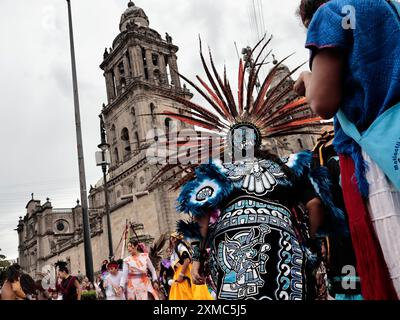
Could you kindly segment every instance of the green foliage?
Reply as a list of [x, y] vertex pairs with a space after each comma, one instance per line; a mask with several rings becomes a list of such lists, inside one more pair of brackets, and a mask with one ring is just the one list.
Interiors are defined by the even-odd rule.
[[[6, 260], [6, 256], [1, 254], [0, 255], [0, 285], [2, 285], [5, 279], [6, 275], [7, 268], [12, 264], [10, 262]], [[0, 250], [1, 252], [1, 248]]]
[[94, 290], [89, 290], [91, 291], [86, 291], [82, 292], [81, 296], [81, 300], [97, 300], [97, 298], [96, 291]]

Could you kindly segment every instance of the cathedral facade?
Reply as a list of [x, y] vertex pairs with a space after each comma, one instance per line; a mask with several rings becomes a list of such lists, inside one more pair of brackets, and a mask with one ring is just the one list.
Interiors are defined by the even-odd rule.
[[[103, 71], [107, 90], [107, 103], [102, 106], [101, 115], [104, 121], [111, 160], [107, 176], [108, 195], [114, 248], [119, 248], [127, 222], [133, 223], [140, 241], [150, 244], [162, 234], [174, 232], [178, 215], [175, 208], [177, 192], [170, 191], [171, 182], [161, 182], [149, 188], [149, 183], [158, 171], [160, 167], [149, 162], [146, 152], [151, 144], [151, 132], [160, 129], [167, 134], [175, 125], [174, 130], [184, 129], [187, 125], [175, 122], [163, 113], [178, 108], [184, 111], [186, 107], [167, 98], [162, 97], [164, 93], [171, 93], [184, 99], [191, 99], [192, 95], [181, 82], [178, 73], [177, 54], [178, 48], [167, 33], [164, 38], [156, 31], [149, 27], [149, 19], [142, 9], [129, 2], [128, 7], [121, 17], [120, 32], [114, 40], [111, 48], [105, 50], [104, 59], [100, 66]], [[34, 275], [45, 273], [57, 260], [67, 261], [73, 274], [85, 273], [84, 259], [82, 215], [79, 203], [72, 209], [54, 209], [49, 200], [43, 204], [32, 197], [26, 207], [26, 214], [20, 218], [17, 229], [19, 237], [19, 262], [24, 270]], [[102, 261], [108, 257], [107, 229], [103, 180], [100, 180], [89, 189], [89, 214], [94, 270], [99, 272]], [[270, 148], [282, 157], [298, 150], [313, 148], [318, 136], [299, 134], [270, 141]], [[312, 116], [311, 109], [307, 106], [294, 115], [300, 119]], [[279, 70], [280, 79], [286, 78], [290, 70], [283, 65]], [[282, 91], [293, 85], [293, 81], [289, 76]], [[115, 252], [117, 258], [121, 257], [122, 251]]]

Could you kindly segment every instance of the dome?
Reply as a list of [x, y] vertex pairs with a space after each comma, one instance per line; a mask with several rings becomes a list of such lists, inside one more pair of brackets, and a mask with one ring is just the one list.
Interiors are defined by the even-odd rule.
[[128, 4], [128, 7], [122, 15], [121, 18], [120, 27], [120, 31], [122, 32], [127, 30], [127, 26], [129, 23], [144, 27], [149, 27], [149, 20], [143, 9], [140, 8], [136, 6], [135, 5], [131, 0]]

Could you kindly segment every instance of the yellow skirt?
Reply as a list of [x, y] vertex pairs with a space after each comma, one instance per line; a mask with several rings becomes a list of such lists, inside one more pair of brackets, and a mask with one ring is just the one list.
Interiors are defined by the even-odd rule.
[[171, 287], [169, 295], [169, 300], [214, 300], [210, 294], [206, 285], [196, 285], [192, 284], [192, 281], [190, 273], [192, 264], [190, 264], [186, 270], [185, 275], [185, 279], [182, 283], [175, 282], [178, 278], [180, 274], [182, 269], [180, 264], [175, 271], [173, 278], [174, 282]]

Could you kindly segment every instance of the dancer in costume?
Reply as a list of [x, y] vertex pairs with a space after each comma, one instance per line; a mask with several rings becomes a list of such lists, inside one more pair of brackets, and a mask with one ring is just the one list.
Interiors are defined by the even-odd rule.
[[[139, 243], [135, 240], [130, 240], [128, 244], [127, 248], [130, 255], [124, 259], [122, 275], [120, 283], [121, 290], [126, 290], [126, 294], [127, 300], [159, 300], [158, 295], [158, 286], [157, 275], [153, 265], [147, 253], [138, 252]], [[148, 271], [151, 273], [152, 279], [149, 278]]]
[[119, 266], [117, 262], [115, 261], [110, 261], [107, 265], [108, 274], [106, 275], [104, 281], [104, 285], [103, 283], [106, 293], [106, 299], [109, 300], [125, 300], [125, 296], [124, 292], [120, 286], [122, 275], [122, 271], [119, 271]]
[[70, 275], [67, 266], [67, 262], [59, 261], [54, 264], [58, 269], [58, 280], [56, 285], [56, 289], [58, 293], [62, 295], [62, 300], [81, 300], [81, 286], [78, 280], [75, 276]]
[[164, 300], [168, 300], [170, 289], [173, 282], [174, 272], [173, 268], [172, 268], [170, 259], [162, 259], [160, 266], [159, 280], [160, 284], [160, 291], [162, 291], [163, 297]]
[[[356, 141], [346, 135], [337, 117], [338, 110], [362, 133], [371, 128], [376, 119], [388, 110], [393, 110], [400, 102], [400, 6], [398, 1], [376, 0], [302, 0], [299, 9], [300, 16], [307, 31], [306, 47], [311, 51], [310, 66], [311, 72], [302, 72], [295, 86], [298, 94], [305, 95], [313, 110], [326, 120], [335, 116], [335, 133], [334, 146], [339, 155], [344, 198], [349, 219], [350, 230], [357, 261], [357, 267], [361, 280], [361, 288], [363, 297], [368, 300], [398, 299], [400, 295], [400, 241], [396, 241], [400, 230], [400, 192], [391, 181], [394, 177], [388, 177], [372, 158], [376, 159], [376, 154], [367, 154]], [[393, 145], [393, 164], [396, 168], [399, 162]], [[400, 135], [399, 131], [393, 135]]]
[[183, 235], [174, 231], [170, 238], [170, 247], [172, 251], [170, 259], [172, 268], [174, 269], [174, 273], [173, 280], [169, 294], [169, 300], [213, 300], [205, 284], [199, 285], [192, 284], [191, 275], [192, 262], [191, 257], [191, 248], [183, 239]]
[[[320, 117], [302, 119], [294, 116], [299, 109], [307, 108], [305, 98], [290, 98], [291, 87], [282, 91], [282, 85], [290, 75], [279, 81], [271, 89], [271, 84], [282, 61], [275, 65], [261, 84], [255, 97], [255, 88], [260, 69], [266, 59], [261, 58], [270, 38], [256, 55], [261, 42], [250, 52], [246, 61], [239, 63], [238, 94], [236, 102], [225, 74], [222, 79], [217, 72], [210, 53], [211, 71], [201, 53], [202, 62], [210, 85], [197, 76], [205, 91], [185, 77], [181, 76], [207, 100], [213, 111], [172, 95], [168, 95], [191, 109], [160, 113], [214, 132], [212, 137], [218, 141], [210, 147], [209, 139], [197, 134], [186, 148], [178, 149], [178, 157], [188, 153], [188, 147], [199, 146], [191, 159], [197, 161], [200, 153], [202, 165], [180, 165], [174, 176], [184, 173], [175, 186], [183, 186], [178, 199], [178, 210], [190, 214], [191, 220], [179, 222], [179, 230], [192, 239], [197, 237], [199, 244], [194, 247], [192, 278], [194, 284], [203, 284], [209, 269], [216, 288], [217, 299], [263, 299], [274, 300], [315, 298], [314, 285], [311, 280], [313, 256], [308, 248], [309, 242], [314, 238], [326, 211], [333, 216], [336, 226], [344, 226], [343, 212], [332, 206], [326, 172], [313, 173], [311, 169], [311, 153], [301, 153], [282, 159], [271, 153], [263, 143], [266, 139], [293, 133], [316, 133], [303, 127], [320, 126]], [[178, 166], [166, 165], [154, 179], [170, 174]], [[217, 156], [209, 159], [209, 149]], [[177, 141], [178, 146], [185, 146], [185, 141]], [[248, 80], [244, 80], [247, 68]], [[286, 100], [286, 105], [278, 108]], [[211, 254], [206, 253], [209, 246]]]

